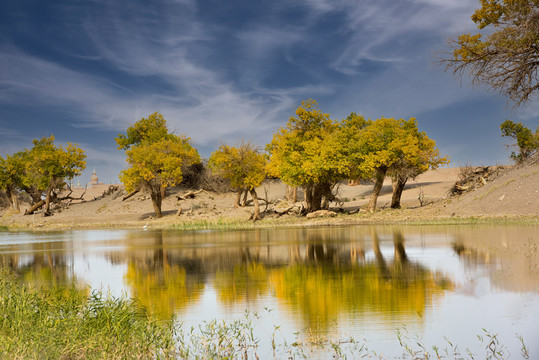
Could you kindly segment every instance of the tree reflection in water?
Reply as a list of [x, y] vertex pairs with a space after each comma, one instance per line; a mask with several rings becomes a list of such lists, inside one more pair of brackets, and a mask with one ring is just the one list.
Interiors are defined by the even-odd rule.
[[11, 273], [15, 274], [20, 281], [26, 285], [36, 289], [52, 290], [56, 291], [63, 290], [67, 292], [67, 288], [76, 287], [82, 294], [89, 295], [90, 289], [74, 275], [73, 264], [73, 254], [58, 251], [58, 248], [65, 247], [65, 243], [60, 242], [60, 247], [58, 242], [45, 242], [43, 243], [35, 243], [29, 244], [30, 248], [23, 254], [16, 251], [8, 252], [1, 254], [0, 266], [6, 269]]
[[[347, 229], [297, 230], [280, 232], [260, 230], [251, 231], [205, 234], [166, 232], [129, 232], [121, 241], [124, 245], [120, 251], [110, 250], [106, 256], [114, 265], [125, 264], [124, 282], [129, 286], [129, 295], [137, 299], [164, 320], [198, 302], [208, 285], [214, 289], [219, 303], [228, 305], [237, 304], [247, 308], [253, 304], [259, 305], [269, 297], [277, 300], [285, 310], [299, 315], [307, 327], [323, 330], [340, 318], [352, 319], [363, 316], [374, 316], [381, 319], [403, 322], [411, 317], [420, 318], [436, 296], [453, 287], [451, 282], [409, 259], [406, 252], [404, 236], [398, 231], [393, 232], [393, 256], [382, 245], [375, 228], [369, 233], [354, 233]], [[23, 260], [5, 255], [3, 260], [37, 286], [44, 284], [61, 285], [75, 281], [70, 263], [73, 252], [57, 252], [37, 248]], [[34, 247], [49, 246], [44, 243], [36, 243]], [[67, 242], [57, 246], [65, 249]]]
[[161, 319], [171, 318], [175, 311], [184, 307], [190, 302], [196, 300], [204, 286], [202, 279], [195, 276], [188, 277], [185, 265], [173, 256], [169, 256], [168, 249], [163, 243], [163, 232], [158, 232], [150, 233], [154, 246], [142, 252], [142, 256], [133, 252], [128, 258], [127, 270], [124, 277], [131, 290], [131, 296], [139, 301]]
[[[394, 249], [395, 255], [391, 261], [387, 261], [381, 251], [378, 234], [373, 229], [371, 236], [374, 260], [343, 262], [336, 256], [336, 249], [330, 245], [317, 244], [312, 246], [313, 250], [306, 251], [308, 255], [303, 263], [297, 263], [291, 266], [275, 270], [271, 273], [271, 283], [275, 290], [276, 296], [289, 306], [297, 309], [304, 315], [307, 327], [324, 330], [344, 313], [355, 313], [359, 315], [373, 315], [383, 319], [401, 321], [410, 317], [421, 317], [427, 305], [432, 303], [434, 297], [439, 296], [446, 290], [454, 287], [449, 280], [416, 263], [409, 261], [405, 251], [404, 238], [400, 232], [393, 232]], [[363, 258], [363, 250], [352, 249], [351, 253]]]

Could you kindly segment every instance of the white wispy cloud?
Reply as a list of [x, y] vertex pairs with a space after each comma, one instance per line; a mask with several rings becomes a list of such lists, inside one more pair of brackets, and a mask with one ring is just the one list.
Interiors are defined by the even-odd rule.
[[[407, 61], [416, 61], [423, 57], [432, 55], [429, 49], [437, 45], [429, 42], [435, 41], [445, 43], [445, 39], [457, 32], [469, 30], [472, 24], [469, 15], [471, 10], [468, 2], [454, 3], [448, 6], [445, 2], [425, 1], [428, 5], [420, 6], [414, 6], [414, 2], [404, 1], [398, 3], [387, 1], [362, 1], [359, 6], [354, 2], [346, 3], [346, 9], [347, 17], [343, 27], [345, 31], [352, 34], [351, 39], [345, 49], [332, 65], [336, 70], [348, 74], [358, 73], [362, 60], [368, 60], [384, 62]], [[422, 43], [416, 43], [419, 38]]]
[[[354, 110], [372, 116], [410, 116], [442, 108], [466, 99], [485, 96], [483, 90], [462, 86], [440, 68], [434, 68], [435, 52], [445, 47], [446, 39], [459, 32], [472, 31], [474, 26], [469, 17], [477, 5], [467, 0], [407, 0], [398, 2], [387, 0], [324, 0], [272, 3], [270, 14], [259, 22], [245, 19], [245, 27], [225, 28], [225, 24], [202, 22], [200, 2], [192, 0], [171, 0], [128, 6], [127, 2], [99, 0], [99, 9], [74, 20], [85, 43], [79, 50], [57, 47], [66, 57], [99, 64], [105, 70], [96, 72], [32, 55], [12, 45], [2, 45], [0, 58], [0, 104], [20, 104], [24, 101], [30, 104], [65, 108], [70, 117], [68, 125], [122, 133], [128, 125], [158, 110], [166, 117], [170, 129], [190, 136], [196, 144], [209, 145], [225, 142], [234, 143], [243, 138], [263, 145], [278, 126], [283, 126], [301, 100], [310, 97], [327, 99], [324, 109], [339, 119]], [[281, 74], [271, 73], [274, 58], [281, 60], [307, 75], [292, 85], [265, 86], [263, 81]], [[287, 23], [275, 21], [273, 17], [291, 7], [297, 7], [303, 18]], [[342, 20], [327, 30], [319, 30], [318, 25], [333, 15]], [[88, 155], [104, 163], [108, 161], [106, 152], [93, 149]], [[315, 67], [309, 67], [301, 56], [308, 51], [317, 62]], [[228, 49], [214, 50], [220, 43], [225, 32]], [[110, 162], [123, 167], [123, 158], [111, 157]], [[223, 60], [229, 60], [233, 69], [226, 68]], [[70, 5], [63, 10], [69, 18]], [[529, 110], [530, 117], [538, 112]]]

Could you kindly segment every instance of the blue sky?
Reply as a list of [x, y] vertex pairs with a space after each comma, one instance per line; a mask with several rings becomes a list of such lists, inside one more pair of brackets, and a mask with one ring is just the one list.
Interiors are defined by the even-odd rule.
[[476, 31], [470, 16], [480, 3], [474, 0], [286, 0], [145, 0], [3, 0], [0, 5], [0, 154], [12, 153], [30, 145], [32, 139], [54, 134], [58, 143], [76, 142], [86, 151], [88, 166], [80, 182], [87, 182], [94, 167], [103, 182], [117, 181], [118, 172], [125, 167], [124, 152], [116, 150], [114, 138], [131, 124], [155, 111], [163, 113], [171, 130], [190, 136], [203, 157], [207, 157], [222, 143], [234, 144], [244, 139], [264, 146], [278, 127], [283, 126], [303, 99], [315, 98], [322, 110], [338, 121], [354, 111], [374, 120], [380, 117], [417, 118], [420, 128], [436, 141], [441, 152], [451, 158], [452, 166], [508, 163], [507, 141], [500, 136], [499, 124], [508, 119], [522, 122], [535, 130], [539, 113], [537, 102], [517, 111], [501, 96], [457, 79], [435, 64], [435, 59], [448, 50], [447, 41], [459, 33]]

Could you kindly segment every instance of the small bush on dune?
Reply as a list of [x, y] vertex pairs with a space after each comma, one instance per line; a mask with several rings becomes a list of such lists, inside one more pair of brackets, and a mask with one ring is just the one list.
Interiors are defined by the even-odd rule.
[[224, 193], [233, 191], [230, 182], [230, 181], [218, 175], [212, 173], [212, 171], [208, 168], [206, 164], [200, 163], [193, 164], [186, 169], [183, 177], [182, 185], [195, 189], [201, 189], [218, 193]]

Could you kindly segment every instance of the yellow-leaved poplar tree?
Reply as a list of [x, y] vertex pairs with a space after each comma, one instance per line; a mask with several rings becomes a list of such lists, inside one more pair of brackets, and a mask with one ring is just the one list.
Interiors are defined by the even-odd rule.
[[396, 181], [395, 190], [396, 190], [394, 207], [400, 206], [400, 195], [408, 178], [412, 178], [425, 171], [447, 162], [447, 158], [440, 158], [434, 142], [428, 138], [426, 134], [418, 132], [416, 121], [412, 118], [408, 120], [389, 118], [381, 118], [374, 121], [369, 121], [367, 126], [360, 132], [357, 145], [360, 171], [364, 174], [370, 174], [375, 180], [375, 185], [368, 206], [369, 212], [375, 212], [377, 199], [388, 171]]
[[392, 180], [393, 193], [392, 194], [391, 208], [400, 208], [400, 201], [406, 182], [429, 170], [437, 169], [440, 165], [449, 164], [449, 158], [441, 156], [434, 140], [430, 139], [425, 132], [419, 132], [416, 120], [412, 118], [407, 121], [402, 121], [401, 125], [406, 134], [406, 143], [397, 161], [392, 164], [389, 168], [388, 173]]
[[62, 189], [66, 182], [81, 174], [86, 166], [86, 156], [83, 150], [79, 148], [76, 144], [68, 143], [66, 147], [56, 146], [54, 143], [55, 138], [52, 134], [50, 137], [44, 137], [40, 140], [34, 139], [32, 149], [18, 153], [17, 158], [22, 167], [23, 173], [18, 175], [18, 179], [21, 188], [33, 193], [37, 202], [25, 214], [31, 214], [39, 207], [41, 194], [45, 192], [46, 197], [44, 202], [45, 206], [44, 215], [50, 215], [50, 208], [51, 196], [54, 190]]
[[[315, 100], [310, 99], [302, 102], [296, 111], [296, 116], [290, 117], [287, 126], [279, 129], [268, 146], [268, 150], [271, 154], [268, 169], [269, 174], [279, 178], [288, 185], [302, 187], [305, 195], [306, 208], [308, 212], [316, 211], [328, 206], [329, 200], [333, 199], [333, 187], [340, 180], [349, 176], [351, 167], [349, 166], [346, 148], [347, 144], [338, 134], [339, 124], [329, 118], [328, 114], [321, 112]], [[321, 201], [324, 200], [324, 207]]]
[[130, 167], [120, 173], [120, 179], [128, 191], [144, 189], [150, 192], [153, 206], [157, 218], [162, 217], [161, 208], [165, 188], [181, 183], [185, 168], [200, 161], [200, 157], [196, 149], [192, 146], [190, 138], [169, 133], [166, 123], [162, 115], [156, 112], [150, 115], [147, 119], [143, 118], [128, 128], [126, 135], [120, 134], [116, 139], [119, 149], [125, 149], [127, 158]]
[[243, 143], [234, 147], [226, 145], [221, 145], [217, 151], [213, 152], [209, 160], [209, 166], [214, 171], [231, 182], [231, 186], [237, 190], [237, 196], [235, 205], [239, 207], [240, 198], [243, 191], [246, 190], [251, 194], [255, 208], [253, 216], [253, 220], [260, 220], [260, 214], [258, 198], [255, 188], [260, 186], [266, 175], [266, 168], [267, 160], [266, 156], [250, 143]]

